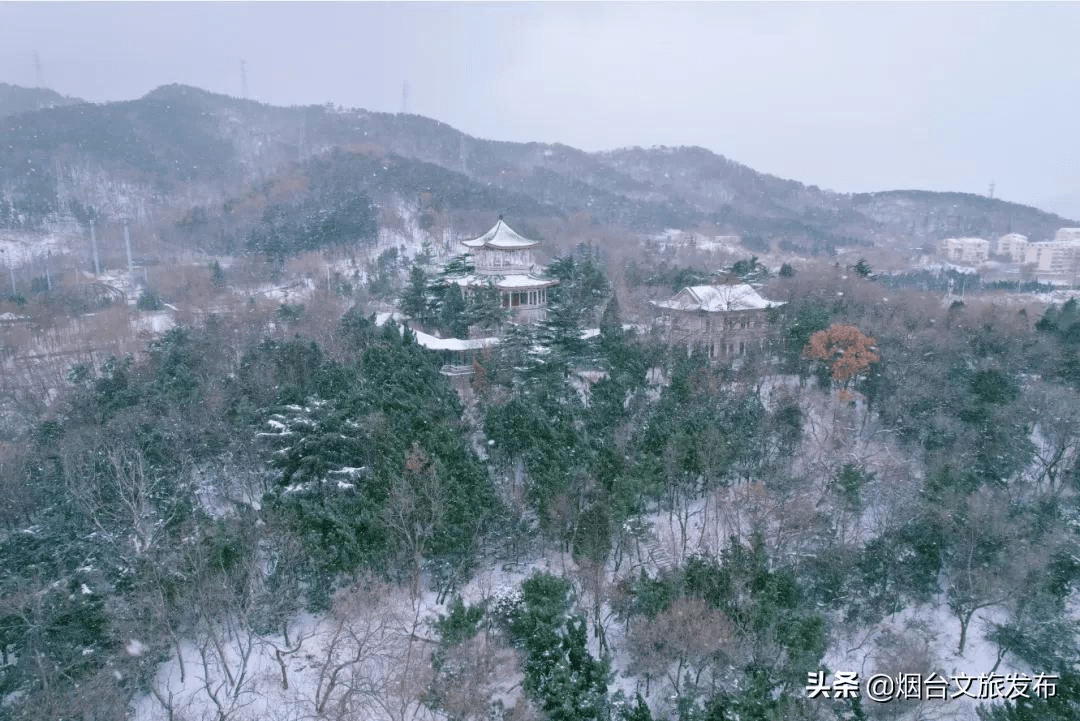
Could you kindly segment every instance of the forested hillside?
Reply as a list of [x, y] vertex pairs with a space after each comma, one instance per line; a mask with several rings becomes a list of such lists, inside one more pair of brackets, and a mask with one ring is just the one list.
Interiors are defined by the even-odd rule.
[[[724, 721], [939, 719], [1002, 721], [1080, 719], [1080, 308], [1074, 292], [1021, 273], [877, 267], [877, 256], [902, 264], [942, 236], [1022, 232], [1042, 241], [1069, 221], [1037, 210], [974, 195], [914, 191], [845, 195], [762, 174], [703, 148], [632, 148], [592, 154], [560, 145], [479, 140], [431, 119], [322, 106], [281, 108], [169, 85], [134, 101], [95, 105], [33, 92], [0, 97], [0, 718], [19, 720]], [[494, 285], [463, 290], [457, 281], [476, 270], [459, 241], [481, 235], [504, 212], [522, 236], [541, 240], [531, 271], [551, 279], [543, 322], [517, 325]], [[770, 305], [760, 318], [729, 321], [729, 331], [759, 333], [737, 357], [671, 343], [657, 305], [690, 285], [749, 283]], [[913, 686], [914, 677], [949, 681], [948, 701]], [[895, 683], [888, 701], [869, 697], [871, 676]]]
[[[761, 292], [786, 303], [770, 313], [768, 347], [735, 363], [710, 364], [701, 350], [666, 346], [649, 332], [624, 328], [618, 299], [591, 257], [578, 255], [551, 264], [560, 280], [546, 324], [516, 327], [474, 365], [467, 393], [456, 393], [438, 368], [445, 361], [392, 321], [382, 326], [359, 304], [334, 323], [305, 327], [283, 311], [269, 323], [219, 316], [161, 335], [142, 355], [73, 367], [60, 397], [24, 440], [4, 448], [0, 596], [0, 698], [13, 719], [608, 719], [645, 720], [947, 718], [1072, 719], [1080, 712], [1076, 594], [1080, 573], [1080, 383], [1076, 300], [1035, 313], [993, 304], [992, 295], [951, 304], [829, 266], [797, 268], [769, 281]], [[1056, 696], [966, 701], [809, 697], [808, 673], [877, 673], [1054, 675]]]
[[[428, 118], [320, 106], [280, 108], [214, 94], [182, 85], [163, 86], [137, 100], [100, 104], [37, 101], [20, 112], [0, 117], [0, 228], [35, 229], [78, 213], [79, 207], [111, 208], [110, 212], [146, 215], [150, 208], [191, 207], [196, 196], [224, 202], [294, 164], [336, 149], [401, 158], [408, 177], [398, 177], [398, 191], [424, 185], [457, 195], [474, 193], [477, 184], [517, 199], [515, 210], [528, 205], [552, 221], [578, 215], [623, 233], [650, 234], [669, 228], [710, 227], [714, 232], [749, 236], [766, 245], [783, 241], [790, 247], [817, 254], [860, 245], [906, 248], [970, 233], [997, 235], [1016, 230], [1042, 241], [1070, 221], [1029, 207], [968, 194], [899, 192], [856, 195], [840, 194], [763, 174], [703, 148], [632, 148], [592, 154], [561, 145], [498, 142], [475, 138]], [[101, 192], [105, 183], [123, 184], [117, 199]], [[433, 165], [445, 171], [433, 186]]]
[[0, 117], [35, 111], [40, 109], [80, 103], [80, 99], [67, 97], [47, 88], [27, 88], [0, 82]]

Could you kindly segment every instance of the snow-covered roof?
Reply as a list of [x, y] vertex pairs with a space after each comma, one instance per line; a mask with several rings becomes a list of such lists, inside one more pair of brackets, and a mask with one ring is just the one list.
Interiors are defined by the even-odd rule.
[[558, 280], [540, 278], [532, 275], [509, 275], [497, 279], [495, 284], [497, 288], [505, 290], [528, 288], [539, 288], [552, 286], [557, 284]]
[[535, 289], [549, 287], [558, 284], [558, 280], [542, 278], [528, 274], [521, 274], [502, 276], [491, 276], [487, 275], [481, 276], [469, 274], [469, 275], [447, 278], [446, 282], [455, 284], [462, 288], [482, 286], [492, 281], [499, 290]]
[[494, 337], [473, 339], [439, 338], [417, 330], [412, 330], [418, 344], [430, 350], [443, 350], [456, 351], [479, 350], [499, 344], [499, 338]]
[[770, 301], [762, 297], [748, 284], [735, 284], [719, 286], [706, 285], [686, 287], [671, 299], [666, 301], [652, 301], [653, 305], [660, 308], [685, 311], [723, 312], [745, 310], [763, 309], [784, 304], [782, 302]]
[[538, 241], [525, 238], [509, 227], [500, 217], [495, 226], [483, 235], [473, 239], [462, 241], [462, 244], [470, 248], [480, 248], [485, 247], [499, 249], [522, 249], [529, 248], [539, 245]]

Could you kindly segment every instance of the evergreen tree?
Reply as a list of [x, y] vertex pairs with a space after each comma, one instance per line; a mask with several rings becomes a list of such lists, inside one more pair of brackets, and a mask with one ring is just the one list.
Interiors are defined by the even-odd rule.
[[462, 294], [461, 288], [455, 283], [449, 283], [444, 288], [439, 311], [439, 322], [443, 331], [456, 338], [468, 338], [468, 326], [467, 307]]
[[649, 708], [640, 693], [636, 693], [634, 704], [623, 709], [621, 716], [622, 721], [653, 721], [653, 717]]
[[468, 254], [460, 254], [451, 259], [445, 266], [442, 274], [443, 278], [447, 278], [466, 275], [473, 273], [475, 268], [471, 258]]
[[400, 301], [402, 312], [421, 323], [425, 323], [429, 315], [429, 302], [426, 276], [422, 268], [414, 264], [410, 270], [409, 281]]
[[586, 343], [582, 336], [583, 331], [580, 311], [564, 301], [557, 301], [549, 304], [547, 317], [542, 327], [544, 344], [550, 347], [553, 355], [552, 360], [562, 366], [568, 367], [585, 354]]
[[603, 302], [610, 292], [609, 284], [603, 273], [590, 257], [577, 261], [572, 255], [554, 259], [548, 268], [548, 273], [559, 280], [559, 285], [549, 291], [549, 300], [553, 296], [560, 299], [565, 303], [577, 309], [581, 319], [595, 319], [594, 312], [598, 305]]
[[510, 619], [510, 628], [513, 635], [526, 651], [524, 687], [533, 695], [552, 721], [605, 721], [608, 717], [607, 683], [610, 671], [607, 659], [593, 659], [587, 648], [586, 625], [584, 618], [571, 615], [570, 584], [564, 580], [544, 573], [537, 573], [522, 584], [522, 600]]
[[531, 325], [515, 325], [510, 326], [509, 330], [502, 338], [495, 350], [493, 361], [495, 376], [494, 380], [510, 387], [520, 386], [535, 375], [542, 362], [536, 351], [538, 341], [536, 328]]
[[731, 266], [730, 272], [744, 282], [749, 283], [756, 283], [761, 282], [767, 279], [769, 275], [768, 271], [758, 260], [757, 256], [753, 256], [749, 259], [739, 260]]
[[617, 296], [613, 295], [605, 307], [600, 320], [600, 330], [601, 338], [609, 342], [616, 343], [621, 341], [624, 336], [621, 319], [620, 309]]
[[210, 263], [209, 269], [211, 274], [211, 281], [215, 287], [221, 288], [225, 286], [226, 280], [224, 272], [220, 264], [216, 259]]
[[502, 307], [502, 301], [500, 292], [492, 281], [473, 288], [466, 312], [469, 325], [474, 325], [491, 332], [498, 332], [509, 317], [509, 310]]
[[1080, 717], [1080, 673], [1074, 670], [1069, 670], [1060, 674], [1060, 678], [1055, 681], [1056, 695], [1046, 698], [1037, 697], [1027, 698], [1020, 698], [987, 708], [981, 705], [976, 709], [981, 721], [1073, 721]]

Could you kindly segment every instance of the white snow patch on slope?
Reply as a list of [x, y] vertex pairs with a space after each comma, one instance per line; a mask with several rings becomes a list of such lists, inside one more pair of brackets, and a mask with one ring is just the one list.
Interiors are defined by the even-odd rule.
[[65, 253], [79, 241], [79, 237], [64, 233], [52, 233], [9, 231], [0, 231], [0, 264], [7, 266], [13, 265], [17, 267], [46, 258], [51, 254], [55, 255]]

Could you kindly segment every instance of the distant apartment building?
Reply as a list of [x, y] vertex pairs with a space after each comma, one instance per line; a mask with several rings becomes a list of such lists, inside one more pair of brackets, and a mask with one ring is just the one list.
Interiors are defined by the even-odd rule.
[[1023, 264], [1033, 266], [1036, 271], [1056, 273], [1074, 270], [1074, 262], [1080, 249], [1080, 241], [1053, 241], [1030, 243], [1026, 249]]
[[[1061, 228], [1055, 232], [1054, 239], [1049, 241], [1031, 242], [1027, 236], [1019, 233], [1010, 233], [1000, 236], [994, 244], [994, 254], [1013, 263], [1030, 266], [1036, 272], [1051, 273], [1075, 272], [1080, 269], [1080, 228]], [[950, 261], [965, 263], [977, 263], [987, 260], [988, 241], [978, 238], [952, 238], [941, 241], [941, 252]]]
[[990, 251], [990, 241], [981, 238], [968, 237], [964, 238], [949, 238], [941, 241], [941, 252], [950, 261], [964, 263], [980, 263], [988, 260]]
[[1023, 263], [1027, 249], [1029, 245], [1028, 237], [1018, 233], [1009, 233], [998, 238], [995, 248], [995, 255], [1002, 257], [1007, 257], [1011, 262], [1018, 263]]
[[1056, 232], [1053, 240], [1040, 242], [1026, 242], [1022, 243], [1015, 239], [1007, 241], [1009, 237], [1024, 238], [1018, 234], [1005, 235], [998, 241], [997, 254], [1007, 256], [1014, 262], [1030, 266], [1037, 272], [1053, 273], [1076, 272], [1080, 263], [1080, 228], [1061, 228]]
[[1080, 228], [1060, 228], [1055, 235], [1054, 242], [1071, 242], [1080, 244]]

